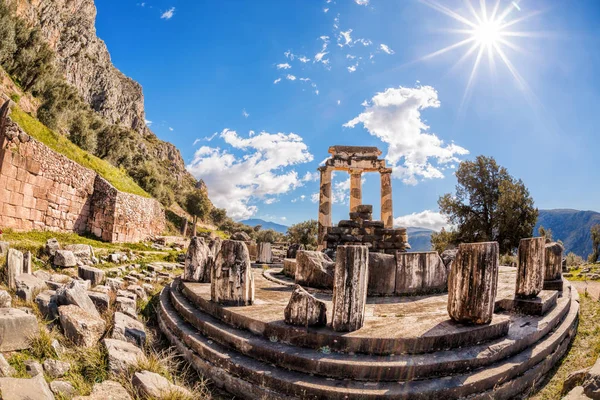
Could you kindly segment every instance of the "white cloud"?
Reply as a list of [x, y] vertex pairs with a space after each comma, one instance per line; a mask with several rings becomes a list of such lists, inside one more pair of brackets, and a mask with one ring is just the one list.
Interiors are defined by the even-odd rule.
[[264, 204], [269, 205], [274, 203], [278, 201], [278, 199], [274, 197], [270, 198], [268, 198], [264, 200]]
[[388, 145], [386, 159], [392, 167], [394, 177], [400, 178], [407, 184], [417, 184], [419, 178], [425, 179], [444, 178], [441, 168], [446, 164], [452, 164], [460, 161], [457, 156], [469, 154], [468, 150], [453, 143], [447, 144], [432, 133], [427, 132], [429, 128], [421, 118], [421, 110], [428, 108], [438, 108], [440, 104], [436, 90], [430, 86], [418, 86], [414, 88], [389, 88], [382, 92], [378, 93], [371, 99], [370, 103], [360, 115], [342, 126], [352, 128], [361, 123], [369, 133]]
[[356, 65], [354, 65], [347, 67], [347, 68], [350, 73], [355, 72], [357, 67]]
[[304, 56], [302, 56], [298, 58], [299, 61], [303, 63], [306, 63], [310, 61], [310, 59]]
[[291, 67], [292, 66], [288, 63], [280, 63], [282, 64], [277, 64], [277, 69], [290, 69]]
[[447, 219], [441, 213], [428, 210], [394, 218], [394, 226], [399, 227], [418, 227], [430, 229], [437, 231], [439, 231], [443, 228], [448, 229], [450, 226]]
[[318, 62], [327, 63], [328, 61], [326, 58], [324, 61], [323, 57], [328, 54], [330, 53], [326, 52], [318, 52], [314, 57], [314, 62]]
[[318, 203], [319, 201], [319, 196], [320, 196], [319, 192], [317, 192], [312, 194], [311, 195], [311, 202], [314, 203]]
[[166, 11], [161, 15], [161, 19], [165, 19], [167, 20], [171, 19], [174, 15], [175, 11], [175, 7], [171, 7], [170, 9]]
[[338, 46], [342, 47], [347, 46], [352, 46], [353, 42], [351, 37], [352, 29], [350, 29], [346, 31], [341, 31], [339, 36], [338, 39]]
[[321, 175], [317, 172], [312, 172], [314, 173], [308, 172], [306, 172], [306, 173], [302, 179], [305, 182], [315, 181], [319, 180], [320, 176]]
[[168, 127], [169, 131], [174, 131], [174, 128], [170, 127], [169, 128]]
[[244, 109], [242, 111], [242, 116], [246, 118], [247, 118], [251, 115]]
[[256, 200], [267, 201], [271, 198], [288, 192], [304, 184], [292, 166], [312, 161], [313, 157], [301, 137], [293, 133], [286, 134], [282, 133], [272, 134], [263, 132], [247, 138], [241, 137], [234, 131], [225, 129], [219, 135], [239, 156], [225, 149], [203, 146], [195, 152], [193, 160], [186, 168], [198, 179], [203, 179], [209, 188], [210, 198], [217, 207], [227, 209], [229, 215], [235, 219], [243, 219], [254, 215], [259, 208], [253, 204]]
[[289, 73], [286, 77], [287, 80], [291, 80], [292, 81], [296, 80], [296, 76], [290, 74]]
[[380, 44], [380, 49], [386, 53], [389, 54], [393, 54], [395, 53], [390, 47], [385, 44]]
[[281, 78], [276, 78], [278, 79], [275, 79], [273, 83], [276, 84], [280, 82], [281, 80]]
[[324, 8], [323, 11], [325, 13], [327, 13], [329, 10], [329, 8]]
[[145, 124], [149, 127], [151, 126], [153, 122], [149, 120], [145, 119]]
[[370, 0], [355, 0], [355, 3], [359, 5], [362, 5], [366, 6], [368, 5]]
[[319, 95], [319, 90], [315, 90], [315, 94], [318, 95]]
[[299, 78], [300, 81], [307, 82], [311, 80], [310, 78]]
[[372, 41], [368, 39], [361, 38], [356, 40], [355, 39], [354, 43], [360, 43], [364, 46], [370, 46], [372, 43]]
[[361, 106], [366, 107], [370, 106], [369, 105], [368, 101], [365, 99], [361, 104]]
[[340, 105], [341, 104], [341, 100], [337, 100], [337, 105]]
[[194, 140], [193, 145], [194, 146], [202, 140], [203, 139], [198, 138]]
[[295, 55], [289, 50], [285, 52], [284, 53], [285, 57], [288, 58], [293, 61], [295, 57]]

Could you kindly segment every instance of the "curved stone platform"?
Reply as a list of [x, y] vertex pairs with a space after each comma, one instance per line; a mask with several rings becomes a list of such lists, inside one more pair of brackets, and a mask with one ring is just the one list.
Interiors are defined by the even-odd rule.
[[[269, 330], [263, 327], [283, 319], [282, 314], [292, 289], [264, 279], [259, 271], [255, 270], [256, 304], [249, 307], [218, 307], [203, 297], [203, 284], [175, 283], [161, 293], [159, 316], [161, 328], [171, 341], [198, 370], [233, 394], [245, 398], [254, 398], [373, 399], [378, 398], [405, 399], [458, 398], [472, 395], [476, 398], [510, 398], [538, 381], [563, 355], [574, 335], [578, 313], [577, 295], [566, 282], [564, 291], [555, 308], [542, 317], [535, 317], [504, 313], [497, 315], [498, 319], [510, 321], [507, 336], [485, 338], [482, 342], [465, 345], [459, 350], [437, 350], [435, 342], [427, 339], [428, 333], [445, 319], [445, 295], [423, 296], [412, 299], [402, 298], [402, 302], [379, 298], [368, 304], [369, 311], [363, 329], [347, 334], [336, 334], [329, 328], [313, 330], [330, 339], [349, 343], [347, 337], [383, 339], [385, 334], [401, 340], [395, 330], [406, 334], [412, 330], [413, 340], [422, 339], [419, 345], [420, 354], [384, 354], [389, 348], [385, 341], [382, 348], [370, 346], [376, 352], [336, 352], [330, 347], [317, 347], [301, 338], [311, 335], [304, 329], [296, 329], [283, 324], [291, 332], [285, 337], [298, 339], [285, 342], [274, 336], [268, 336]], [[510, 296], [514, 283], [514, 270], [502, 269], [499, 281], [499, 296]], [[430, 320], [427, 329], [411, 329]], [[399, 313], [391, 317], [384, 313], [392, 310]], [[460, 327], [466, 331], [475, 327]], [[419, 312], [416, 308], [427, 305]]]

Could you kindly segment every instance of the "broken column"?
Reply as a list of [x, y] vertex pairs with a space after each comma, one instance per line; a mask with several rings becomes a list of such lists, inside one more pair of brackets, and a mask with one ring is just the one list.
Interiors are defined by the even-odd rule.
[[9, 248], [7, 256], [6, 265], [6, 283], [9, 289], [16, 290], [16, 279], [23, 271], [23, 253], [15, 249]]
[[350, 171], [350, 212], [356, 212], [357, 207], [362, 204], [362, 181], [361, 183], [362, 171], [360, 170], [354, 169]]
[[563, 290], [562, 271], [562, 260], [564, 249], [560, 243], [553, 242], [545, 245], [545, 275], [543, 289], [546, 290], [556, 290], [561, 291]]
[[448, 280], [448, 314], [455, 321], [462, 323], [485, 324], [491, 322], [493, 314], [497, 289], [499, 257], [499, 247], [497, 242], [460, 244], [456, 258], [452, 264]]
[[201, 237], [193, 237], [188, 248], [186, 255], [184, 267], [184, 280], [194, 282], [203, 282], [205, 283], [210, 282], [210, 266], [209, 260], [212, 254], [209, 247]]
[[529, 238], [520, 240], [518, 251], [518, 258], [517, 275], [515, 297], [523, 299], [532, 298], [536, 297], [543, 289], [543, 284], [545, 273], [545, 237], [539, 237], [537, 238]]
[[368, 283], [368, 248], [365, 246], [338, 246], [336, 254], [332, 305], [333, 305], [332, 327], [335, 331], [342, 332], [349, 332], [358, 330], [363, 326], [364, 320], [364, 313], [367, 295]]
[[33, 270], [31, 269], [33, 268], [32, 261], [32, 255], [31, 251], [26, 251], [24, 255], [22, 272], [25, 274], [32, 274]]
[[325, 245], [324, 241], [325, 239], [326, 229], [332, 225], [331, 218], [331, 195], [332, 197], [331, 182], [332, 173], [331, 169], [324, 167], [319, 167], [320, 175], [319, 207], [318, 226], [318, 244], [320, 249]]
[[211, 300], [220, 304], [230, 306], [240, 306], [251, 305], [254, 300], [254, 283], [249, 254], [245, 242], [230, 240], [226, 240], [222, 242], [221, 250], [217, 256], [214, 267], [211, 270]]
[[327, 321], [326, 312], [326, 304], [323, 302], [317, 299], [297, 284], [291, 295], [289, 302], [284, 311], [285, 322], [292, 325], [309, 327], [307, 326], [325, 326]]
[[392, 184], [391, 180], [392, 168], [380, 169], [381, 193], [381, 219], [384, 223], [385, 228], [393, 228], [393, 212], [392, 189]]
[[258, 255], [257, 262], [259, 263], [263, 263], [268, 264], [272, 263], [272, 250], [271, 243], [267, 242], [262, 242], [258, 244]]

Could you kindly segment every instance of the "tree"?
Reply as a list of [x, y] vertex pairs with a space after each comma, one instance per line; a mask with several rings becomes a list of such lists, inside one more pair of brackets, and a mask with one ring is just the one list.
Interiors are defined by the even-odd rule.
[[196, 237], [196, 227], [198, 219], [203, 220], [208, 214], [210, 210], [210, 201], [205, 191], [200, 189], [196, 189], [189, 192], [186, 197], [185, 206], [187, 212], [193, 216], [193, 230], [192, 235]]
[[268, 230], [263, 230], [257, 231], [256, 237], [256, 241], [258, 242], [267, 243], [273, 243], [277, 242], [282, 241], [286, 238], [284, 235], [272, 229], [266, 229]]
[[600, 224], [596, 224], [591, 227], [591, 235], [593, 247], [593, 251], [588, 260], [589, 262], [593, 263], [597, 262], [599, 257], [600, 257]]
[[462, 242], [474, 242], [497, 241], [503, 254], [513, 251], [518, 245], [521, 238], [531, 237], [538, 214], [528, 190], [521, 180], [517, 180], [510, 175], [506, 169], [498, 165], [493, 157], [478, 156], [475, 161], [466, 161], [461, 163], [456, 173], [457, 182], [455, 195], [447, 194], [439, 198], [438, 203], [442, 214], [446, 216], [451, 224], [457, 227], [455, 235], [452, 239], [453, 245]]
[[551, 229], [550, 228], [546, 229], [542, 226], [541, 225], [538, 229], [538, 236], [540, 237], [544, 237], [546, 238], [546, 242], [552, 242], [553, 238], [553, 233]]
[[288, 240], [292, 243], [297, 243], [302, 244], [306, 247], [316, 247], [317, 241], [318, 225], [316, 220], [311, 219], [311, 220], [306, 221], [293, 225], [288, 228], [287, 233]]
[[443, 227], [440, 232], [433, 232], [430, 238], [433, 250], [437, 251], [440, 255], [444, 251], [450, 247], [452, 247], [455, 240], [456, 232], [451, 231], [447, 231]]
[[225, 209], [213, 207], [210, 212], [210, 217], [213, 223], [218, 226], [222, 224], [225, 220], [227, 216], [226, 211]]

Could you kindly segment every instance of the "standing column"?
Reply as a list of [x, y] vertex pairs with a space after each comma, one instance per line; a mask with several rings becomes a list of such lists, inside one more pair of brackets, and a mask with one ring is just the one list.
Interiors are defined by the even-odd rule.
[[521, 239], [518, 250], [518, 256], [517, 279], [516, 284], [515, 297], [523, 299], [536, 297], [543, 289], [543, 284], [545, 273], [545, 238], [541, 237]]
[[326, 167], [319, 167], [320, 175], [320, 186], [319, 205], [318, 228], [318, 242], [319, 250], [323, 249], [325, 245], [325, 236], [327, 228], [332, 225], [331, 218], [331, 177], [332, 173], [330, 169]]
[[381, 187], [381, 219], [384, 223], [384, 228], [393, 228], [393, 207], [392, 194], [391, 177], [392, 169], [385, 169], [380, 171]]
[[365, 246], [347, 246], [343, 245], [337, 247], [334, 280], [332, 306], [332, 329], [338, 332], [350, 332], [358, 330], [363, 326], [368, 286], [368, 248]]
[[362, 190], [361, 186], [362, 182], [361, 181], [362, 171], [358, 170], [351, 170], [350, 173], [351, 177], [350, 178], [350, 212], [356, 212], [357, 207], [362, 204]]

